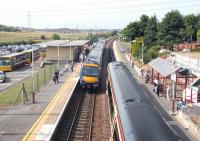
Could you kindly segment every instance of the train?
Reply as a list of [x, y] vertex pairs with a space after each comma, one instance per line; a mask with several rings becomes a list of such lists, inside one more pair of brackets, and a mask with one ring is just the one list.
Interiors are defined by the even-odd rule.
[[88, 55], [86, 59], [83, 63], [81, 67], [80, 74], [80, 85], [84, 88], [93, 88], [95, 89], [99, 87], [100, 86], [101, 74], [102, 62], [102, 58], [104, 46], [104, 41], [100, 41], [92, 48]]
[[39, 48], [33, 48], [35, 49], [31, 49], [25, 50], [21, 52], [17, 52], [2, 56], [0, 56], [0, 71], [12, 71], [17, 69], [25, 65], [26, 64], [31, 64], [32, 60], [32, 51], [33, 53], [34, 61], [38, 59], [40, 56], [40, 52]]
[[108, 74], [106, 85], [107, 88], [106, 91], [109, 97], [110, 108], [110, 114], [112, 129], [112, 140], [127, 141], [175, 141], [179, 139], [176, 135], [164, 121], [156, 110], [152, 103], [151, 103], [138, 84], [127, 67], [123, 62], [117, 61], [109, 63], [107, 68]]

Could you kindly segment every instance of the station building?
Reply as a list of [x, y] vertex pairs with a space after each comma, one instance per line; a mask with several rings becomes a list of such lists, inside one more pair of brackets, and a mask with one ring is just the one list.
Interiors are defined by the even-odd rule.
[[89, 40], [77, 40], [70, 42], [66, 40], [53, 40], [55, 41], [51, 41], [44, 43], [43, 42], [40, 46], [44, 48], [45, 46], [46, 50], [46, 60], [52, 61], [61, 60], [61, 61], [64, 60], [72, 61], [73, 60], [78, 59], [79, 55], [85, 48], [89, 47]]

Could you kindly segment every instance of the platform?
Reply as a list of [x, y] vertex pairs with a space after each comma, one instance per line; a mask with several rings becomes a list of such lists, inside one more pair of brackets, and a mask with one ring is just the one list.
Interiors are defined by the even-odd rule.
[[69, 76], [64, 82], [62, 86], [54, 97], [50, 102], [41, 115], [29, 131], [25, 136], [22, 141], [31, 141], [35, 140], [40, 141], [44, 141], [49, 140], [53, 132], [56, 127], [57, 122], [61, 115], [60, 113], [62, 113], [70, 98], [72, 94], [74, 89], [76, 86], [79, 79], [80, 67], [80, 66], [76, 65], [75, 68], [74, 72], [72, 72]]
[[24, 105], [20, 105], [8, 107], [0, 107], [0, 141], [17, 141], [24, 140], [22, 141], [35, 140], [47, 140], [51, 134], [53, 129], [55, 128], [55, 124], [59, 115], [70, 96], [72, 94], [73, 88], [76, 84], [78, 82], [80, 69], [80, 64], [76, 63], [74, 68], [74, 72], [70, 72], [72, 71], [61, 73], [59, 79], [60, 83], [55, 84], [52, 80], [45, 86], [36, 94], [36, 104], [28, 103]]

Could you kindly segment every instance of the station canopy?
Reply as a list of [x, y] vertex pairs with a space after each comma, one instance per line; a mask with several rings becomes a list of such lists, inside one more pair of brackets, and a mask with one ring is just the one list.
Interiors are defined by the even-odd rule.
[[170, 75], [179, 69], [181, 68], [177, 66], [173, 64], [173, 63], [170, 59], [170, 58], [163, 59], [159, 57], [155, 59], [148, 63], [149, 66], [158, 72], [163, 76], [166, 77]]

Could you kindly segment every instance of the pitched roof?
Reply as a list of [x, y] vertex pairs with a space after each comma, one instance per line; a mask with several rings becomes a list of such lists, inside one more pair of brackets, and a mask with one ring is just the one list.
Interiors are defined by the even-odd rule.
[[159, 57], [155, 59], [148, 63], [148, 65], [149, 65], [154, 69], [159, 72], [162, 76], [166, 77], [168, 76], [177, 70], [181, 68], [173, 64], [171, 60], [169, 59], [171, 58], [163, 59], [162, 59]]
[[72, 46], [73, 48], [73, 46], [77, 47], [78, 46], [82, 46], [89, 42], [89, 40], [76, 40], [71, 42], [65, 43], [59, 46], [64, 46], [62, 47], [66, 46], [67, 47]]

